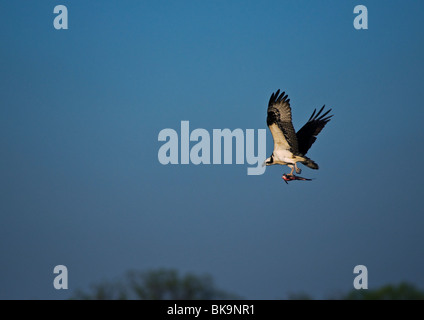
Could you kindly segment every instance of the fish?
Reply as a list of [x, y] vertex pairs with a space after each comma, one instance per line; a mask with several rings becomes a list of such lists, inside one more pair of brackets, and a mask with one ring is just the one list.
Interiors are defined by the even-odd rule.
[[284, 183], [288, 184], [288, 181], [298, 180], [305, 181], [312, 181], [312, 179], [304, 178], [299, 176], [293, 175], [283, 174], [282, 179], [286, 182]]

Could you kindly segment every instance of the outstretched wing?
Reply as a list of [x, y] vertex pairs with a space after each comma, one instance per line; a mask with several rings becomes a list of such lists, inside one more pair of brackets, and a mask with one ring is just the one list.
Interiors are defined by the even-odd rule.
[[298, 149], [301, 154], [305, 155], [316, 140], [318, 135], [329, 121], [333, 115], [327, 116], [327, 115], [332, 109], [327, 111], [321, 115], [321, 114], [324, 109], [325, 105], [319, 110], [317, 114], [315, 109], [308, 121], [296, 134], [298, 142]]
[[280, 95], [280, 90], [279, 90], [271, 95], [268, 106], [267, 117], [267, 124], [272, 134], [274, 142], [274, 151], [280, 149], [289, 151], [294, 154], [298, 154], [298, 143], [296, 134], [292, 122], [292, 117], [290, 103], [290, 99], [287, 99], [288, 96], [283, 91]]

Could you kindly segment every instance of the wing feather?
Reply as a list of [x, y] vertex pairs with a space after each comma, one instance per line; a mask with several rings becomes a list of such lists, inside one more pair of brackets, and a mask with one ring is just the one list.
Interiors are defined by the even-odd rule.
[[305, 155], [316, 140], [317, 136], [331, 119], [334, 115], [327, 116], [331, 111], [332, 109], [327, 110], [324, 114], [321, 114], [325, 107], [325, 104], [316, 114], [316, 108], [309, 119], [305, 125], [296, 133], [298, 144], [298, 149], [300, 154]]
[[290, 100], [284, 91], [280, 95], [280, 90], [278, 90], [271, 95], [268, 106], [267, 115], [267, 124], [273, 136], [274, 142], [274, 150], [279, 149], [289, 150], [292, 154], [298, 154], [298, 143], [296, 134], [292, 122], [292, 116], [290, 104]]

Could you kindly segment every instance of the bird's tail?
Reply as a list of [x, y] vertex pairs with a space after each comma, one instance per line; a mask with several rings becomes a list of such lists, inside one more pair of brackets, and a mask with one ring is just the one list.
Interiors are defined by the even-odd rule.
[[305, 156], [301, 156], [299, 160], [302, 164], [312, 169], [316, 169], [315, 170], [319, 169], [319, 167], [317, 163], [316, 163], [312, 160]]

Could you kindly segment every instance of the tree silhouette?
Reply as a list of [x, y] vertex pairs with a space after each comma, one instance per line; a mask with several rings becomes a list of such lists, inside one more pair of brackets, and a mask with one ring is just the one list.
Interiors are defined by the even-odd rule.
[[405, 282], [403, 282], [397, 285], [386, 285], [380, 288], [372, 290], [353, 290], [343, 297], [343, 299], [348, 300], [424, 300], [424, 291], [420, 290], [413, 285]]
[[[78, 289], [71, 299], [96, 300], [138, 299], [139, 300], [213, 300], [242, 299], [241, 297], [216, 288], [211, 277], [207, 275], [198, 276], [191, 273], [180, 275], [175, 269], [158, 269], [160, 270], [140, 271], [131, 271], [126, 273], [122, 280], [111, 282], [104, 282], [92, 285], [88, 293]], [[341, 294], [327, 299], [348, 300], [424, 300], [424, 291], [420, 290], [412, 284], [403, 282], [397, 285], [389, 284], [376, 289], [360, 290], [352, 290], [345, 294]], [[306, 293], [289, 293], [287, 299], [292, 300], [310, 300], [314, 298]]]
[[131, 271], [127, 273], [122, 281], [112, 282], [105, 282], [98, 284], [92, 285], [90, 292], [84, 292], [79, 289], [71, 299], [98, 300], [136, 299], [143, 300], [218, 300], [233, 299], [240, 299], [240, 297], [215, 288], [212, 278], [208, 275], [199, 276], [189, 273], [182, 276], [175, 270], [171, 269], [161, 269], [143, 272], [137, 271]]

